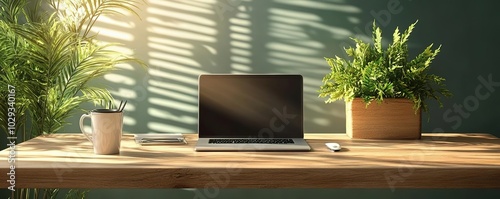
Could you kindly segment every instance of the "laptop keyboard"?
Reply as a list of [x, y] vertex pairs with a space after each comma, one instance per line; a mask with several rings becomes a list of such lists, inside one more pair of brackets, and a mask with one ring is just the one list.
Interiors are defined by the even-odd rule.
[[293, 139], [270, 139], [261, 138], [257, 139], [209, 139], [209, 144], [294, 144]]

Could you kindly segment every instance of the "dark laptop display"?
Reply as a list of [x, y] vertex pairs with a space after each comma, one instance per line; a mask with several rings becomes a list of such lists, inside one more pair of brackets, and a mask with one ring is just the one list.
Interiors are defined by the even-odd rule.
[[199, 137], [208, 138], [303, 138], [303, 104], [302, 75], [201, 75], [199, 81]]

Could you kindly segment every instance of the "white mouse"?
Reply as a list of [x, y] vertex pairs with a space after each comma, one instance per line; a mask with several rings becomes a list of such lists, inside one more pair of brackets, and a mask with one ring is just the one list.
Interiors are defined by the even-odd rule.
[[325, 143], [325, 144], [330, 150], [335, 151], [340, 151], [341, 149], [341, 148], [340, 144], [336, 143]]

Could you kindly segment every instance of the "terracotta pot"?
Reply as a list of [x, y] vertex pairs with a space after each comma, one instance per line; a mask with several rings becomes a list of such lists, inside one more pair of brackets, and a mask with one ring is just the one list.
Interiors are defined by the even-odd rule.
[[421, 112], [419, 109], [416, 113], [413, 107], [413, 102], [407, 99], [403, 99], [395, 98], [385, 99], [380, 103], [374, 101], [369, 105], [367, 107], [362, 98], [356, 98], [351, 102], [347, 102], [346, 107], [346, 132], [349, 137], [357, 139], [421, 139]]

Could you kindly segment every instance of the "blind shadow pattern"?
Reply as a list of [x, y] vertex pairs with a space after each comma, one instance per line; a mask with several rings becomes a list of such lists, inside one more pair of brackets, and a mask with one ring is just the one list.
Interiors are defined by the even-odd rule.
[[235, 74], [250, 73], [284, 73], [301, 74], [304, 78], [304, 126], [306, 132], [345, 132], [345, 111], [343, 102], [325, 104], [323, 99], [317, 97], [322, 77], [330, 70], [323, 57], [343, 54], [339, 46], [349, 42], [349, 36], [353, 34], [350, 29], [358, 22], [357, 16], [362, 11], [358, 8], [338, 0], [302, 0], [298, 1], [276, 0], [263, 1], [249, 0], [168, 0], [148, 0], [140, 12], [141, 20], [135, 20], [130, 16], [131, 22], [118, 18], [104, 18], [98, 22], [99, 38], [107, 42], [119, 42], [124, 44], [123, 50], [145, 61], [150, 69], [144, 70], [134, 66], [123, 65], [120, 70], [106, 76], [102, 83], [109, 86], [116, 99], [128, 99], [124, 122], [124, 131], [135, 133], [197, 133], [198, 75], [206, 73], [231, 73]]

